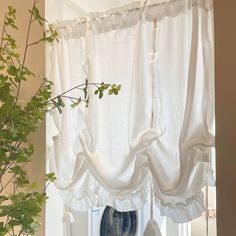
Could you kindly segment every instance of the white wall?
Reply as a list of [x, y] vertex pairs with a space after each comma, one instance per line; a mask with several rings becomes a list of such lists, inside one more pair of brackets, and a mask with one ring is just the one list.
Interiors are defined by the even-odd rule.
[[[47, 194], [49, 198], [47, 202], [45, 216], [45, 236], [63, 236], [63, 226], [62, 222], [63, 210], [63, 203], [60, 196], [58, 189], [52, 184], [47, 188]], [[45, 3], [45, 17], [49, 23], [54, 21], [63, 19], [63, 5], [62, 0], [46, 0]], [[47, 136], [46, 140], [46, 146], [47, 168], [48, 173], [48, 159], [51, 154], [50, 144], [51, 145], [49, 138], [47, 137], [51, 135], [52, 123], [48, 122], [52, 119], [49, 114], [47, 115], [46, 124], [46, 131], [47, 129], [46, 136]], [[50, 65], [49, 54], [49, 45], [46, 48], [46, 56], [45, 60], [46, 64], [46, 75], [49, 79], [49, 69]]]
[[[62, 223], [63, 212], [63, 208], [64, 208], [62, 199], [61, 199], [59, 190], [52, 184], [47, 188], [47, 194], [49, 198], [47, 202], [46, 209], [46, 218], [45, 229], [46, 227], [45, 236], [63, 236], [63, 233], [66, 229], [66, 225]], [[48, 22], [53, 22], [58, 20], [69, 19], [81, 16], [81, 12], [77, 12], [78, 8], [72, 8], [67, 4], [63, 4], [63, 0], [46, 0], [45, 3], [45, 16]], [[52, 117], [47, 114], [46, 125], [47, 134], [46, 132], [47, 139], [46, 137], [47, 143], [47, 171], [49, 171], [48, 164], [48, 158], [52, 155], [52, 151], [50, 147], [52, 143], [51, 137], [52, 133], [54, 133], [52, 121]], [[86, 212], [84, 213], [79, 213], [75, 216], [77, 221], [76, 223], [80, 230], [79, 235], [82, 236], [87, 236], [88, 234], [87, 230], [88, 220], [88, 213]], [[49, 79], [50, 77], [50, 47], [46, 47], [46, 74]]]

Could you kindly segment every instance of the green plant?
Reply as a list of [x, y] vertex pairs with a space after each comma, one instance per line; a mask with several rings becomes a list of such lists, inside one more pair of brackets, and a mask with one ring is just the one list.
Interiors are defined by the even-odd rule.
[[[0, 236], [10, 235], [8, 236], [32, 235], [36, 232], [40, 224], [38, 218], [47, 199], [45, 191], [46, 187], [43, 191], [36, 190], [37, 183], [31, 183], [25, 170], [25, 166], [31, 162], [31, 157], [34, 151], [34, 146], [30, 143], [29, 134], [36, 131], [40, 122], [44, 119], [45, 113], [57, 109], [60, 113], [65, 105], [63, 99], [70, 99], [72, 107], [76, 107], [82, 103], [89, 104], [88, 86], [94, 86], [94, 94], [101, 98], [106, 90], [111, 94], [117, 95], [120, 89], [120, 85], [100, 83], [90, 83], [86, 79], [84, 84], [79, 85], [54, 98], [51, 97], [51, 89], [52, 83], [45, 78], [42, 79], [42, 83], [37, 92], [27, 101], [23, 102], [19, 100], [20, 93], [22, 89], [22, 83], [26, 82], [33, 79], [39, 79], [26, 65], [26, 59], [29, 48], [40, 43], [50, 43], [58, 39], [58, 34], [54, 29], [50, 28], [44, 33], [40, 39], [34, 42], [30, 42], [30, 31], [33, 24], [37, 23], [43, 28], [46, 20], [41, 16], [37, 6], [37, 1], [33, 0], [32, 8], [29, 11], [29, 22], [27, 28], [26, 40], [22, 56], [18, 51], [19, 47], [15, 39], [11, 34], [12, 30], [18, 30], [16, 22], [16, 9], [10, 6], [5, 14], [0, 41]], [[54, 181], [56, 177], [53, 173], [48, 173], [44, 179], [49, 183]], [[72, 97], [68, 95], [70, 91], [75, 89], [78, 90], [78, 97]]]

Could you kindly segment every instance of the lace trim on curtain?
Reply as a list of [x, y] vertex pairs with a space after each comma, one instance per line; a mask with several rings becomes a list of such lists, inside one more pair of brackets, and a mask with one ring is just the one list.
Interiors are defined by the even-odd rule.
[[[73, 187], [65, 190], [61, 190], [61, 195], [63, 199], [65, 204], [69, 206], [76, 211], [87, 211], [93, 207], [103, 207], [106, 205], [113, 207], [119, 211], [130, 211], [134, 210], [141, 209], [148, 200], [149, 194], [149, 179], [147, 178], [144, 184], [136, 190], [126, 195], [122, 194], [113, 195], [95, 180], [91, 174], [90, 174], [93, 184], [90, 185], [87, 190], [82, 191], [76, 196], [73, 190]], [[161, 215], [171, 218], [174, 222], [179, 223], [184, 223], [192, 220], [199, 217], [202, 213], [206, 211], [205, 207], [204, 202], [203, 192], [199, 189], [191, 196], [186, 198], [181, 201], [174, 203], [172, 203], [162, 200], [155, 192], [154, 195], [156, 206], [160, 209]], [[205, 173], [205, 177], [202, 181], [201, 189], [209, 179], [213, 179], [213, 173], [210, 171]]]

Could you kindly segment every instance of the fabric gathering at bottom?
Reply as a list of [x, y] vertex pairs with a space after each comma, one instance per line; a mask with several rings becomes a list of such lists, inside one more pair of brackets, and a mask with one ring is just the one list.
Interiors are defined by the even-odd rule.
[[[66, 105], [61, 115], [54, 111], [50, 147], [55, 152], [50, 158], [50, 167], [57, 177], [55, 184], [61, 191], [61, 195], [66, 205], [75, 211], [85, 211], [95, 206], [111, 206], [120, 211], [140, 210], [148, 199], [151, 187], [155, 205], [159, 207], [162, 215], [170, 217], [174, 222], [183, 223], [200, 216], [205, 210], [202, 187], [212, 181], [211, 161], [214, 144], [214, 82], [213, 65], [214, 57], [212, 3], [208, 0], [176, 0], [161, 4], [152, 2], [141, 9], [133, 7], [141, 3], [125, 6], [112, 13], [102, 13], [90, 18], [54, 23], [53, 27], [59, 32], [59, 41], [53, 44], [51, 50], [51, 72], [50, 77], [53, 83], [53, 95], [57, 95], [85, 82], [86, 78], [91, 83], [121, 84], [121, 89], [118, 95], [106, 95], [101, 100], [93, 94], [96, 87], [89, 86], [90, 101], [88, 108], [82, 105], [75, 109], [71, 109], [69, 100], [65, 100]], [[68, 95], [78, 97], [79, 90], [74, 90]]]

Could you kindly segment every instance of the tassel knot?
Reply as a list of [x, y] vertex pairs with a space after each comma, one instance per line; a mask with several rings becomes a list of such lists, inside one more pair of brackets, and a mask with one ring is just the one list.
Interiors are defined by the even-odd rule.
[[70, 212], [68, 207], [65, 207], [65, 209], [62, 219], [62, 223], [71, 223], [75, 222], [75, 220], [73, 214]]
[[150, 219], [147, 224], [144, 231], [144, 236], [162, 236], [162, 235], [159, 228], [158, 224], [155, 220], [151, 219]]

